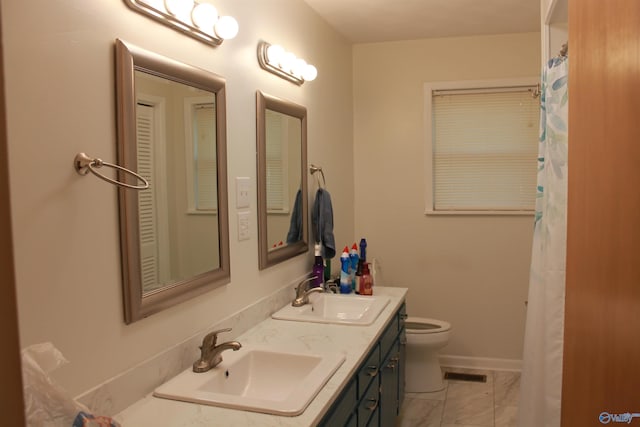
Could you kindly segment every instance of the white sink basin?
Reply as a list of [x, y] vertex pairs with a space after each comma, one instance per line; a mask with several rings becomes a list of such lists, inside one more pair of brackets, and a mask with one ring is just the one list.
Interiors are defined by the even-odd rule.
[[360, 296], [353, 294], [345, 295], [325, 293], [315, 294], [308, 295], [311, 302], [301, 307], [294, 307], [290, 304], [273, 314], [271, 318], [282, 320], [355, 325], [371, 325], [390, 301], [389, 297], [383, 296]]
[[194, 373], [190, 369], [181, 373], [156, 389], [153, 394], [157, 397], [196, 403], [279, 415], [294, 416], [301, 414], [324, 385], [345, 360], [345, 355], [336, 353], [326, 354], [310, 354], [272, 351], [263, 349], [243, 347], [235, 352], [227, 351], [222, 353], [223, 361], [210, 371], [203, 373]]

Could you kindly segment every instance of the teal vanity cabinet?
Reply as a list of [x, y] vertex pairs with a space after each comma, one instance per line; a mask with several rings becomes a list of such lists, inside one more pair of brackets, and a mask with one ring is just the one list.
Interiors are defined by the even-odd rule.
[[336, 400], [319, 425], [329, 427], [347, 426], [360, 427], [390, 427], [394, 426], [402, 403], [404, 394], [405, 344], [405, 337], [404, 320], [406, 316], [406, 308], [404, 303], [392, 317], [389, 324], [381, 336], [358, 369], [356, 373]]

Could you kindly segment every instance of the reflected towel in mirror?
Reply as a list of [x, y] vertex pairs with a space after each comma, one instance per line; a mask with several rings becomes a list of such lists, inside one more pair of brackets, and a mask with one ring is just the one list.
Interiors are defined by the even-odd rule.
[[290, 220], [290, 227], [287, 236], [286, 240], [287, 244], [294, 243], [302, 240], [302, 221], [301, 190], [299, 189], [296, 194], [294, 205]]

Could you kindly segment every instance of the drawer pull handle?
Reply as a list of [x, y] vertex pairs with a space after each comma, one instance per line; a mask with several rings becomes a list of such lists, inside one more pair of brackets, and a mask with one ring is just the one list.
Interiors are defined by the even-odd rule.
[[408, 318], [408, 314], [404, 313], [405, 314], [400, 314], [400, 319], [402, 320], [406, 320]]
[[373, 403], [364, 407], [366, 409], [373, 412], [374, 411], [377, 409], [378, 405], [378, 399], [372, 398], [370, 398], [366, 400]]
[[370, 370], [367, 374], [368, 376], [373, 377], [377, 376], [378, 372], [378, 367], [375, 365], [371, 365], [366, 368]]
[[386, 365], [387, 370], [388, 369], [392, 369], [390, 370], [395, 371], [397, 364], [396, 366], [396, 362], [390, 362], [390, 363]]

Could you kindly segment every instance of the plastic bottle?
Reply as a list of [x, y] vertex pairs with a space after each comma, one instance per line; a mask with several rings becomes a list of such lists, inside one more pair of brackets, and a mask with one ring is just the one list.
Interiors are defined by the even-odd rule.
[[350, 263], [350, 275], [352, 290], [355, 292], [357, 288], [356, 277], [356, 272], [358, 267], [359, 261], [358, 249], [356, 243], [354, 243], [351, 248], [349, 253]]
[[318, 287], [323, 285], [324, 281], [324, 266], [323, 259], [321, 253], [321, 246], [319, 243], [315, 243], [314, 249], [315, 257], [311, 275], [312, 277], [315, 276], [316, 278], [311, 282], [310, 287]]
[[373, 279], [370, 273], [369, 268], [369, 263], [363, 263], [363, 269], [359, 284], [360, 284], [360, 295], [373, 295]]
[[329, 282], [331, 279], [331, 260], [332, 259], [328, 258], [324, 260], [324, 280], [325, 282]]
[[348, 247], [346, 245], [340, 258], [341, 262], [340, 283], [340, 294], [347, 294], [351, 293], [351, 281], [349, 273], [350, 264], [349, 251]]
[[360, 282], [362, 277], [363, 267], [366, 262], [366, 248], [367, 244], [365, 239], [363, 237], [360, 242], [360, 255], [359, 260], [357, 266], [355, 281], [355, 291], [358, 295], [361, 289]]
[[361, 238], [359, 245], [360, 245], [360, 259], [364, 262], [366, 262], [367, 256], [366, 258], [366, 253], [367, 243], [365, 238]]

